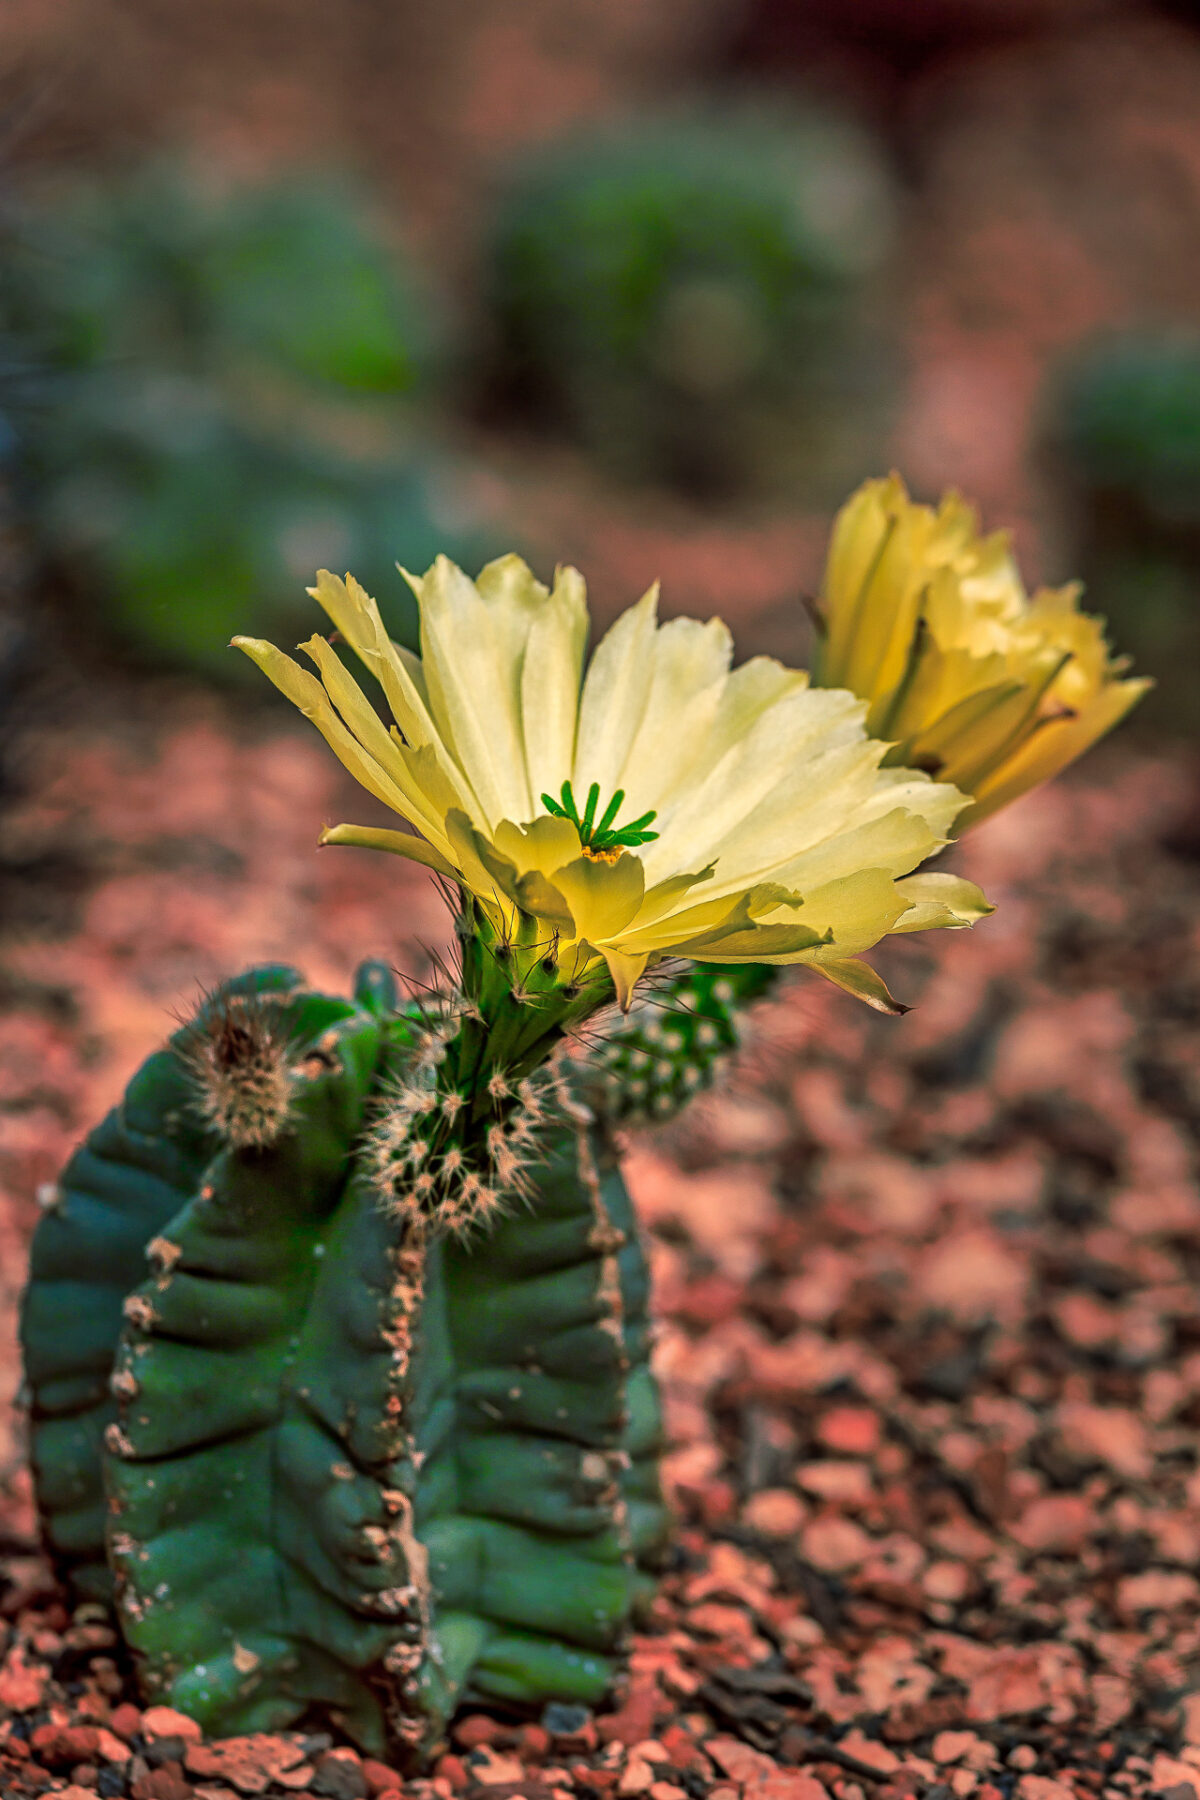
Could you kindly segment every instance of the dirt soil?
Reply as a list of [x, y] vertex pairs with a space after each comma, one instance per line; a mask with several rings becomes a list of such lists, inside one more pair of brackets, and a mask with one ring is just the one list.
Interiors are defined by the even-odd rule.
[[[651, 1238], [670, 1440], [665, 1474], [680, 1519], [677, 1560], [611, 1709], [550, 1708], [541, 1720], [468, 1714], [429, 1780], [402, 1789], [420, 1798], [745, 1800], [1065, 1800], [1076, 1795], [1200, 1797], [1200, 1202], [1195, 1183], [1200, 1113], [1200, 789], [1184, 764], [1123, 756], [1119, 747], [980, 830], [955, 856], [1000, 906], [975, 932], [902, 940], [881, 961], [912, 1014], [884, 1021], [811, 977], [757, 1010], [741, 1058], [681, 1126], [630, 1140], [628, 1172]], [[449, 921], [421, 871], [363, 852], [313, 849], [320, 823], [365, 814], [318, 741], [167, 688], [114, 723], [47, 726], [29, 745], [0, 860], [0, 1147], [3, 1398], [16, 1389], [15, 1312], [39, 1190], [199, 988], [258, 958], [294, 960], [317, 982], [344, 986], [358, 957], [380, 953], [415, 973]], [[55, 1790], [74, 1800], [215, 1800], [303, 1793], [343, 1800], [392, 1794], [400, 1777], [340, 1744], [335, 1729], [206, 1744], [190, 1721], [140, 1706], [114, 1633], [92, 1608], [73, 1614], [41, 1558], [17, 1413], [5, 1414], [0, 1532], [7, 1580], [0, 1612], [0, 1791], [6, 1799]]]

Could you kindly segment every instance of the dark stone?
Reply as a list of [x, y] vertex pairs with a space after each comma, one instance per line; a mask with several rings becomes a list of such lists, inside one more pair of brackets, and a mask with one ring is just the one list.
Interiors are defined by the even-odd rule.
[[554, 1738], [572, 1738], [585, 1730], [592, 1717], [590, 1709], [584, 1705], [552, 1701], [544, 1707], [540, 1721], [543, 1728]]
[[367, 1800], [369, 1785], [360, 1765], [347, 1759], [324, 1754], [317, 1759], [314, 1775], [309, 1792], [326, 1800]]

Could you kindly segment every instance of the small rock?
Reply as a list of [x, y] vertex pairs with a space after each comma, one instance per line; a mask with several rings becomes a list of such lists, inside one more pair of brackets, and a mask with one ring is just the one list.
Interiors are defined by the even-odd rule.
[[541, 1761], [548, 1753], [551, 1741], [549, 1734], [542, 1725], [527, 1723], [519, 1727], [518, 1742], [520, 1754], [526, 1760]]
[[1134, 1479], [1146, 1479], [1151, 1473], [1153, 1460], [1149, 1447], [1145, 1421], [1129, 1409], [1097, 1406], [1081, 1402], [1070, 1402], [1059, 1406], [1057, 1416], [1059, 1433], [1069, 1454], [1100, 1462], [1121, 1475]]
[[117, 1734], [106, 1727], [98, 1727], [97, 1732], [97, 1745], [98, 1753], [105, 1762], [120, 1767], [129, 1762], [131, 1754], [130, 1746]]
[[1200, 1770], [1167, 1754], [1160, 1753], [1153, 1759], [1150, 1781], [1153, 1790], [1168, 1790], [1176, 1787], [1191, 1785], [1195, 1796], [1200, 1800]]
[[1167, 1610], [1184, 1606], [1192, 1608], [1200, 1597], [1200, 1585], [1193, 1576], [1181, 1570], [1150, 1568], [1136, 1575], [1124, 1577], [1117, 1585], [1117, 1603], [1120, 1611], [1130, 1618], [1147, 1611]]
[[1082, 1495], [1055, 1493], [1035, 1498], [1026, 1508], [1011, 1529], [1011, 1535], [1022, 1547], [1033, 1552], [1072, 1553], [1082, 1546], [1095, 1522], [1095, 1508], [1093, 1503]]
[[900, 1766], [900, 1758], [884, 1744], [875, 1739], [869, 1738], [856, 1727], [841, 1739], [840, 1748], [860, 1762], [884, 1774], [894, 1773]]
[[355, 1752], [344, 1749], [332, 1749], [319, 1756], [315, 1761], [311, 1792], [325, 1800], [368, 1800], [369, 1785], [360, 1760]]
[[[490, 1787], [501, 1786], [511, 1782], [521, 1782], [525, 1775], [524, 1767], [516, 1758], [499, 1755], [488, 1746], [483, 1746], [468, 1754], [465, 1760], [470, 1779], [479, 1784]], [[355, 1796], [348, 1800], [356, 1800]]]
[[809, 1516], [809, 1508], [798, 1494], [787, 1488], [767, 1488], [755, 1493], [745, 1503], [742, 1509], [742, 1521], [745, 1526], [768, 1537], [782, 1539], [795, 1536]]
[[956, 1764], [964, 1760], [972, 1749], [982, 1741], [976, 1733], [965, 1731], [943, 1730], [936, 1735], [932, 1744], [930, 1754], [934, 1762], [940, 1765]]
[[736, 1738], [719, 1735], [705, 1743], [703, 1748], [716, 1768], [736, 1783], [743, 1784], [761, 1775], [776, 1773], [777, 1766], [772, 1759]]
[[127, 1742], [140, 1733], [142, 1729], [142, 1714], [136, 1706], [128, 1702], [123, 1702], [113, 1709], [108, 1721], [110, 1729], [120, 1738]]
[[796, 1469], [796, 1479], [800, 1487], [807, 1493], [836, 1504], [854, 1506], [864, 1506], [872, 1499], [873, 1485], [870, 1471], [864, 1463], [829, 1459], [807, 1462]]
[[51, 1770], [70, 1769], [83, 1762], [92, 1760], [98, 1753], [99, 1733], [95, 1726], [59, 1726], [47, 1724], [36, 1727], [29, 1740], [34, 1757]]
[[191, 1782], [185, 1779], [178, 1763], [149, 1771], [135, 1780], [130, 1787], [131, 1800], [192, 1800], [194, 1790]]
[[456, 1723], [451, 1734], [456, 1744], [466, 1751], [495, 1743], [504, 1734], [504, 1729], [497, 1720], [484, 1713], [471, 1713]]
[[[772, 1773], [753, 1779], [745, 1788], [745, 1800], [829, 1800], [828, 1790], [815, 1776], [805, 1770], [775, 1769]], [[842, 1795], [848, 1794], [850, 1784], [846, 1784]]]
[[592, 1713], [588, 1707], [560, 1702], [549, 1702], [543, 1710], [539, 1721], [552, 1739], [578, 1739], [587, 1733], [589, 1727], [595, 1728]]
[[202, 1728], [194, 1719], [175, 1709], [164, 1706], [152, 1706], [140, 1715], [140, 1728], [148, 1743], [163, 1738], [179, 1738], [191, 1743], [199, 1743], [203, 1735]]
[[814, 1567], [826, 1572], [840, 1573], [860, 1565], [871, 1552], [871, 1540], [865, 1531], [852, 1520], [835, 1515], [825, 1515], [810, 1521], [801, 1534], [801, 1552]]
[[842, 1406], [831, 1409], [819, 1421], [816, 1433], [818, 1440], [828, 1449], [842, 1455], [859, 1456], [872, 1456], [879, 1446], [881, 1435], [879, 1415], [869, 1408], [857, 1406]]
[[637, 1795], [647, 1792], [656, 1781], [655, 1771], [648, 1762], [635, 1755], [631, 1755], [617, 1783], [617, 1791], [621, 1796]]
[[372, 1800], [379, 1800], [379, 1796], [402, 1786], [402, 1777], [388, 1766], [374, 1759], [364, 1758], [361, 1767]]
[[32, 1665], [27, 1662], [19, 1644], [8, 1658], [0, 1673], [0, 1704], [13, 1712], [26, 1712], [37, 1708], [42, 1702], [49, 1675], [48, 1669], [43, 1665]]
[[956, 1604], [962, 1601], [970, 1588], [971, 1580], [970, 1571], [965, 1563], [947, 1560], [940, 1560], [931, 1564], [921, 1577], [921, 1588], [930, 1599]]

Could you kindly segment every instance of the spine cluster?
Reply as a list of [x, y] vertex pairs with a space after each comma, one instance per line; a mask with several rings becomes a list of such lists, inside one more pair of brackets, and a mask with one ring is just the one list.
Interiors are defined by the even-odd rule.
[[293, 1073], [283, 1012], [275, 998], [261, 994], [224, 991], [208, 999], [181, 1036], [180, 1051], [195, 1087], [195, 1104], [203, 1120], [226, 1142], [238, 1149], [264, 1149], [277, 1141], [286, 1126], [292, 1095]]
[[556, 1064], [520, 1076], [498, 1065], [474, 1080], [459, 1067], [462, 1059], [453, 1055], [461, 1019], [453, 1014], [440, 1023], [426, 1023], [399, 1070], [390, 1077], [365, 1148], [365, 1162], [390, 1214], [415, 1228], [431, 1228], [464, 1234], [530, 1194], [529, 1168], [537, 1158], [545, 1127], [558, 1115], [567, 1093]]

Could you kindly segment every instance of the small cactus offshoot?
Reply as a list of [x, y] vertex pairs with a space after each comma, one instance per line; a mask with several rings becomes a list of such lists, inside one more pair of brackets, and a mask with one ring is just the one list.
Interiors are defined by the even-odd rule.
[[599, 1104], [612, 1122], [666, 1121], [713, 1082], [723, 1061], [739, 1046], [738, 1009], [771, 993], [781, 971], [770, 965], [747, 964], [726, 966], [697, 964], [647, 995], [596, 1049], [587, 1074]]

